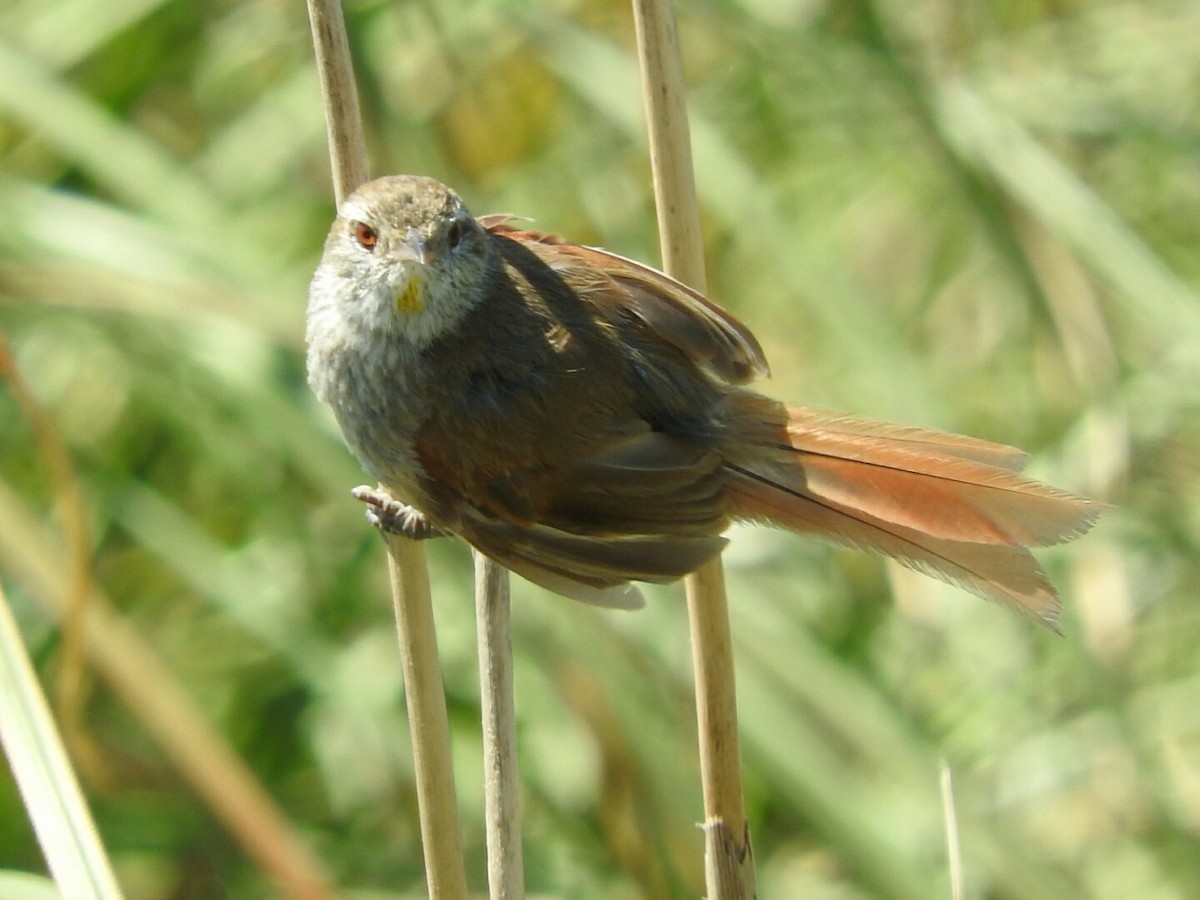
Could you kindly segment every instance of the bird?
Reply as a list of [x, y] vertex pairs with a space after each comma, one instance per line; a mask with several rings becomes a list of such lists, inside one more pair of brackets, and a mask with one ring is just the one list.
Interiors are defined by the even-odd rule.
[[635, 582], [666, 583], [683, 577], [720, 553], [734, 521], [767, 525], [885, 556], [1057, 628], [1061, 606], [1054, 587], [1029, 549], [1071, 540], [1089, 529], [1105, 505], [1020, 476], [1028, 456], [1014, 447], [952, 433], [787, 405], [746, 386], [770, 372], [761, 345], [745, 324], [707, 297], [644, 263], [528, 227], [510, 215], [473, 216], [457, 193], [432, 177], [394, 174], [365, 183], [341, 203], [310, 285], [306, 329], [308, 380], [317, 397], [330, 407], [348, 446], [379, 487], [355, 489], [377, 525], [414, 538], [455, 535], [525, 579], [565, 596], [600, 606], [634, 608], [643, 602]]

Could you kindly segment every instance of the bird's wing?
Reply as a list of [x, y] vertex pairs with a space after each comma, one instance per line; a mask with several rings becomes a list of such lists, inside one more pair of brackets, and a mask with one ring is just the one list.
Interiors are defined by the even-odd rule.
[[740, 385], [770, 372], [762, 348], [750, 330], [724, 309], [691, 288], [653, 268], [602, 249], [568, 242], [558, 235], [511, 227], [496, 217], [482, 217], [491, 233], [519, 241], [596, 302], [616, 307], [613, 311], [626, 311], [638, 317], [660, 338], [728, 383]]
[[726, 527], [719, 453], [650, 429], [645, 423], [638, 423], [627, 432], [594, 443], [590, 455], [552, 463], [547, 453], [532, 449], [522, 462], [488, 471], [468, 470], [457, 462], [446, 436], [427, 428], [418, 439], [417, 453], [430, 484], [429, 490], [446, 507], [464, 505], [475, 510], [485, 520], [493, 520], [521, 528], [542, 525], [586, 539], [625, 541], [653, 535], [689, 537], [716, 535]]
[[688, 428], [667, 428], [662, 423], [704, 419], [724, 388], [699, 373], [705, 367], [718, 381], [741, 382], [765, 370], [761, 349], [747, 329], [718, 307], [666, 276], [619, 257], [484, 219], [495, 236], [513, 241], [501, 251], [510, 275], [436, 351], [445, 363], [439, 400], [419, 429], [415, 443], [435, 521], [514, 571], [554, 591], [602, 605], [629, 605], [638, 596], [627, 587], [628, 581], [676, 581], [720, 551], [727, 523], [719, 454], [703, 438], [690, 439]]
[[[595, 605], [628, 607], [640, 604], [640, 596], [628, 581], [667, 582], [677, 580], [716, 554], [727, 543], [720, 535], [727, 523], [717, 455], [644, 427], [639, 433], [614, 438], [594, 455], [551, 469], [516, 469], [484, 481], [467, 482], [452, 477], [441, 479], [437, 489], [443, 505], [452, 510], [453, 528], [479, 550], [524, 577], [551, 590]], [[443, 466], [435, 446], [421, 446], [418, 450], [428, 471], [435, 474]], [[456, 497], [449, 481], [457, 480], [462, 493]]]

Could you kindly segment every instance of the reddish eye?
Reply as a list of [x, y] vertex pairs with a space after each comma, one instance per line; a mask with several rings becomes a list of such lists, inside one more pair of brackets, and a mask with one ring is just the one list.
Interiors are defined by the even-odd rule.
[[352, 223], [352, 228], [355, 239], [362, 247], [368, 250], [373, 250], [377, 243], [378, 239], [378, 235], [376, 231], [368, 225], [362, 222], [356, 221]]

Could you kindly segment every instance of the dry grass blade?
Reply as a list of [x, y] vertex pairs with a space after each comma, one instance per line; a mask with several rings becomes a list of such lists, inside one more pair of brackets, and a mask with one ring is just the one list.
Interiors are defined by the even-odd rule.
[[41, 461], [58, 496], [58, 506], [68, 550], [69, 584], [61, 629], [62, 641], [62, 660], [56, 691], [57, 708], [64, 732], [78, 759], [82, 753], [86, 763], [96, 751], [88, 742], [81, 723], [85, 694], [86, 659], [83, 642], [83, 623], [92, 586], [92, 575], [89, 554], [91, 544], [83, 496], [69, 454], [52, 422], [37, 403], [15, 364], [6, 340], [0, 334], [0, 376], [6, 381], [32, 432], [39, 449]]
[[4, 594], [0, 586], [0, 740], [34, 826], [48, 866], [62, 895], [83, 900], [122, 897], [108, 860], [66, 754]]
[[[755, 897], [755, 876], [742, 788], [732, 647], [722, 566], [718, 558], [687, 578], [686, 584], [693, 650], [705, 816], [707, 890], [712, 900]], [[635, 0], [634, 9], [643, 79], [664, 271], [701, 291], [705, 289], [704, 267], [677, 35], [670, 3], [665, 0]]]

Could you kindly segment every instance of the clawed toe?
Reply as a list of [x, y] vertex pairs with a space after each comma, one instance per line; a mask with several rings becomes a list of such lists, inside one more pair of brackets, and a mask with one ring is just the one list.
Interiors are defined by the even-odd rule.
[[366, 504], [366, 515], [369, 522], [380, 531], [389, 532], [414, 540], [422, 540], [438, 536], [441, 534], [419, 510], [394, 498], [381, 488], [373, 488], [364, 485], [353, 489], [352, 494], [356, 499]]

